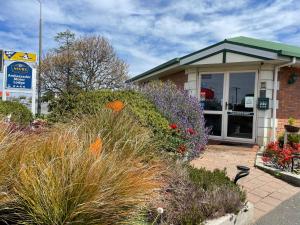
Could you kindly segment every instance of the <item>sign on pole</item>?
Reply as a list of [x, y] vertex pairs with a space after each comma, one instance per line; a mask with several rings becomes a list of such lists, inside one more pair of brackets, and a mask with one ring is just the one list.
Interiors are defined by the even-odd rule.
[[0, 50], [0, 73], [4, 72], [3, 71], [4, 62], [3, 55], [3, 50]]
[[23, 62], [14, 62], [7, 66], [6, 79], [6, 88], [9, 89], [29, 89], [29, 91], [32, 87], [32, 69], [30, 66]]
[[28, 98], [28, 102], [22, 102], [28, 106], [31, 104], [31, 110], [34, 115], [36, 111], [36, 63], [37, 57], [35, 53], [22, 52], [8, 51], [2, 51], [3, 63], [3, 71], [4, 75], [3, 77], [2, 100], [5, 102], [10, 93], [15, 93], [18, 97], [18, 95], [27, 94], [31, 95], [31, 99]]
[[4, 60], [16, 61], [29, 62], [35, 63], [37, 59], [37, 57], [35, 53], [20, 52], [8, 51], [4, 51]]

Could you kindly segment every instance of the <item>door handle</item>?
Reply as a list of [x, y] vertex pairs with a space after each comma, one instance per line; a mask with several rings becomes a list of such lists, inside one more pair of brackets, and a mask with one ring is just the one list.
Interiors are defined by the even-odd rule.
[[228, 102], [226, 100], [225, 105], [225, 110], [229, 109], [228, 108]]

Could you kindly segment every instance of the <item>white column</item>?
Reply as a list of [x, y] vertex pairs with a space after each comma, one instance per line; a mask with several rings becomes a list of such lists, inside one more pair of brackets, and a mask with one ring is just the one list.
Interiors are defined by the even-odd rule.
[[32, 93], [31, 91], [32, 99], [32, 106], [31, 111], [32, 109], [32, 114], [35, 115], [36, 113], [36, 68], [33, 68], [32, 66]]
[[5, 101], [6, 101], [6, 91], [5, 87], [7, 74], [7, 67], [8, 66], [4, 65], [3, 72], [3, 81], [2, 96], [2, 100]]
[[198, 97], [197, 90], [197, 70], [196, 68], [186, 69], [186, 73], [188, 76], [188, 82], [186, 82], [184, 86], [185, 90], [188, 90], [190, 94], [191, 95], [195, 97]]

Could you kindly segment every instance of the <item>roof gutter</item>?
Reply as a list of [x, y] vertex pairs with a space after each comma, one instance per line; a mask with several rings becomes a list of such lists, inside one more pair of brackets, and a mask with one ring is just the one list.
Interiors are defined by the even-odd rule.
[[277, 108], [277, 98], [278, 80], [278, 73], [280, 69], [281, 68], [283, 67], [292, 65], [296, 63], [296, 57], [293, 57], [292, 61], [288, 63], [280, 65], [275, 67], [274, 83], [273, 88], [274, 86], [273, 95], [273, 107], [272, 124], [273, 124], [272, 129], [272, 141], [275, 141], [276, 139], [276, 126]]

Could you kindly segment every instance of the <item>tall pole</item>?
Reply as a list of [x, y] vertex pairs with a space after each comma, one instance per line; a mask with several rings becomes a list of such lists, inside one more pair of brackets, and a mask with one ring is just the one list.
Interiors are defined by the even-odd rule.
[[40, 11], [39, 28], [39, 63], [37, 77], [37, 95], [38, 93], [37, 100], [37, 114], [40, 115], [41, 113], [41, 70], [42, 52], [42, 4], [41, 0], [36, 0], [39, 2], [40, 6]]

